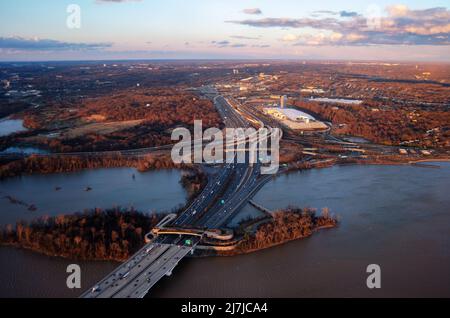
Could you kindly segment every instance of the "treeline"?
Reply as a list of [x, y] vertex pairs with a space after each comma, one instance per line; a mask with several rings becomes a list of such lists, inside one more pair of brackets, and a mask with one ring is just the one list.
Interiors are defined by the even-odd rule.
[[30, 223], [22, 222], [17, 223], [15, 227], [9, 225], [0, 230], [0, 245], [10, 245], [31, 250], [48, 255], [84, 260], [109, 260], [122, 261], [127, 259], [141, 248], [144, 244], [144, 236], [162, 219], [163, 215], [146, 215], [133, 210], [124, 210], [120, 208], [106, 210], [97, 209], [81, 214], [52, 217], [44, 217]]
[[319, 229], [337, 226], [338, 222], [336, 218], [332, 216], [327, 208], [323, 208], [321, 216], [317, 215], [316, 210], [307, 208], [303, 209], [291, 207], [273, 214], [273, 220], [267, 223], [261, 224], [255, 234], [246, 236], [238, 248], [239, 253], [244, 253], [267, 248], [290, 241], [311, 236], [313, 232]]
[[28, 108], [29, 104], [28, 103], [24, 101], [20, 101], [12, 100], [4, 95], [2, 94], [0, 98], [0, 104], [2, 105], [0, 108], [0, 118], [3, 118], [20, 112]]
[[23, 159], [10, 162], [0, 166], [0, 179], [22, 175], [35, 174], [41, 174], [60, 173], [80, 171], [86, 169], [108, 168], [131, 167], [137, 168], [141, 172], [155, 169], [188, 168], [187, 166], [174, 164], [169, 154], [155, 154], [142, 157], [113, 156], [105, 157], [57, 156], [33, 156]]
[[301, 160], [304, 157], [303, 152], [303, 147], [293, 142], [285, 141], [281, 141], [280, 144], [280, 155], [279, 160], [281, 164], [289, 163]]
[[197, 196], [201, 192], [208, 182], [208, 178], [206, 174], [202, 172], [199, 168], [184, 172], [180, 181], [181, 184], [188, 193], [189, 199], [191, 200]]
[[331, 161], [312, 162], [304, 161], [300, 161], [292, 163], [290, 163], [288, 170], [288, 172], [293, 172], [305, 170], [314, 169], [312, 168], [318, 169], [331, 167], [336, 164], [336, 163], [337, 162], [329, 160]]
[[43, 149], [47, 149], [57, 153], [85, 152], [113, 151], [154, 147], [172, 144], [170, 129], [165, 126], [144, 122], [134, 127], [106, 134], [90, 133], [73, 138], [37, 138], [33, 144], [37, 147]]

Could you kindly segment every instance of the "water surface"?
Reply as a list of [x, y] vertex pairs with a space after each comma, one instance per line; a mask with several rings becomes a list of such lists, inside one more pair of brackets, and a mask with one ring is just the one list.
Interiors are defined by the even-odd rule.
[[[151, 296], [156, 297], [329, 297], [333, 296], [350, 297], [450, 297], [450, 197], [447, 192], [450, 187], [450, 163], [443, 163], [439, 169], [404, 166], [343, 166], [292, 174], [280, 177], [266, 185], [255, 197], [255, 201], [273, 210], [292, 204], [319, 208], [328, 207], [342, 218], [339, 228], [319, 232], [309, 238], [252, 254], [229, 258], [185, 259], [174, 271], [172, 277], [164, 278], [152, 291]], [[12, 249], [1, 248], [0, 253], [0, 295], [29, 296], [41, 296], [57, 295], [70, 297], [75, 295], [64, 287], [65, 269], [60, 260]], [[114, 264], [102, 263], [83, 263], [83, 269], [87, 274], [83, 286], [88, 289], [92, 281], [109, 273]], [[366, 269], [369, 264], [380, 264], [382, 271], [382, 290], [369, 290], [366, 286]], [[24, 278], [35, 276], [30, 282]]]
[[0, 120], [0, 137], [2, 137], [10, 135], [14, 133], [22, 132], [27, 130], [23, 125], [23, 120], [18, 119], [14, 119], [4, 118]]
[[34, 147], [10, 147], [0, 152], [2, 154], [22, 154], [26, 155], [41, 154], [49, 154], [49, 152], [45, 150]]
[[[168, 211], [186, 203], [186, 193], [179, 181], [181, 177], [181, 172], [176, 170], [165, 170], [140, 173], [131, 168], [118, 168], [116, 169], [107, 169], [87, 170], [82, 172], [44, 175], [35, 175], [12, 178], [0, 181], [0, 224], [14, 224], [19, 220], [31, 220], [39, 216], [47, 215], [52, 216], [77, 212], [82, 212], [87, 209], [98, 208], [110, 208], [117, 206], [128, 208], [133, 207], [138, 210], [147, 213], [152, 213], [156, 211]], [[12, 204], [8, 198], [9, 196], [24, 203], [22, 204]], [[33, 211], [28, 210], [30, 205], [34, 205], [37, 210]]]
[[[341, 225], [336, 229], [322, 231], [307, 239], [295, 241], [285, 245], [252, 254], [230, 258], [192, 259], [182, 263], [171, 278], [166, 279], [153, 290], [152, 296], [161, 297], [367, 297], [450, 297], [450, 197], [447, 192], [450, 187], [450, 163], [442, 163], [440, 169], [421, 168], [408, 166], [344, 166], [283, 176], [267, 184], [257, 195], [254, 200], [272, 210], [292, 204], [319, 208], [328, 207], [341, 217]], [[366, 287], [366, 269], [369, 264], [379, 264], [382, 270], [382, 289], [373, 291]]]
[[81, 291], [68, 289], [66, 284], [67, 276], [66, 272], [67, 266], [75, 263], [81, 266], [82, 272], [81, 278], [82, 282], [82, 286], [86, 289], [94, 285], [103, 278], [104, 273], [113, 271], [118, 264], [113, 262], [87, 262], [73, 261], [60, 258], [55, 258], [42, 255], [29, 251], [16, 249], [8, 247], [0, 247], [0, 297], [33, 297], [40, 298], [51, 297], [55, 298], [68, 297], [79, 297]]

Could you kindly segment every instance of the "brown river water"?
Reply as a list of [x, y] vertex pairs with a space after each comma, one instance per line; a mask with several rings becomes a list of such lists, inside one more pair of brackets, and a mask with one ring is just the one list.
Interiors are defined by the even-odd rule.
[[[398, 297], [450, 297], [450, 198], [448, 190], [450, 186], [450, 163], [439, 163], [440, 169], [406, 166], [341, 166], [281, 176], [267, 184], [257, 195], [254, 200], [272, 210], [292, 205], [320, 208], [327, 207], [341, 219], [339, 228], [318, 232], [311, 237], [252, 254], [226, 258], [184, 259], [170, 277], [165, 278], [149, 293], [151, 297]], [[66, 286], [66, 266], [74, 261], [53, 258], [11, 248], [0, 248], [0, 297], [77, 297], [82, 291], [69, 291]], [[88, 288], [114, 268], [118, 264], [106, 262], [81, 262], [83, 288]], [[175, 197], [183, 200], [185, 195], [181, 188], [171, 192], [162, 186], [152, 188], [154, 197], [164, 199], [161, 208], [168, 209], [176, 203]], [[381, 290], [369, 290], [366, 285], [366, 269], [369, 264], [378, 264], [381, 268]], [[170, 189], [178, 187], [179, 176], [158, 179], [171, 184]], [[117, 177], [112, 173], [109, 181], [105, 172], [111, 192], [117, 185], [113, 182]], [[95, 171], [89, 171], [85, 178], [97, 176]], [[32, 187], [35, 179], [30, 179], [27, 186]], [[243, 214], [255, 213], [250, 209], [246, 209]], [[105, 204], [116, 202], [105, 199]], [[136, 198], [127, 203], [138, 202]]]

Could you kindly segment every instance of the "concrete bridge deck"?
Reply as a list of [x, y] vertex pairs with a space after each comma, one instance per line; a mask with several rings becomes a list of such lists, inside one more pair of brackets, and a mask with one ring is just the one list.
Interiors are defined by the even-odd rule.
[[192, 240], [192, 245], [187, 246], [185, 245], [152, 243], [146, 245], [125, 263], [123, 264], [107, 277], [100, 282], [90, 290], [84, 293], [81, 297], [86, 298], [142, 298], [162, 277], [171, 275], [173, 270], [183, 258], [194, 250], [199, 241]]

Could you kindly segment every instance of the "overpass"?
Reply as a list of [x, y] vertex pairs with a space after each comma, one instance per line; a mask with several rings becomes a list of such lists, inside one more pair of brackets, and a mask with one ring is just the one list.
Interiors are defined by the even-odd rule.
[[[170, 276], [173, 270], [183, 258], [193, 252], [204, 236], [218, 239], [230, 237], [225, 234], [221, 234], [209, 229], [218, 229], [222, 227], [241, 210], [263, 185], [270, 180], [271, 176], [260, 176], [261, 162], [254, 164], [232, 162], [226, 165], [216, 177], [210, 180], [202, 192], [187, 209], [176, 218], [172, 216], [163, 220], [159, 225], [163, 227], [154, 230], [155, 237], [132, 257], [113, 272], [81, 296], [85, 298], [143, 298], [157, 282], [165, 276]], [[213, 100], [227, 127], [238, 128], [250, 128], [249, 123], [240, 116], [223, 96], [215, 96]]]

